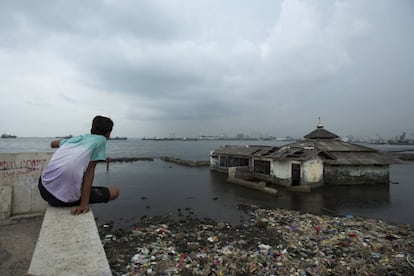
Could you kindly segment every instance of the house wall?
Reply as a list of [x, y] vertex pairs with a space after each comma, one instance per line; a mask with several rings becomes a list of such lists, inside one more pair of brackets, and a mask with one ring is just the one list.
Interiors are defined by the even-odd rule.
[[210, 167], [214, 168], [219, 166], [219, 158], [217, 157], [210, 156]]
[[292, 163], [300, 164], [301, 168], [301, 186], [306, 185], [313, 187], [318, 187], [323, 185], [323, 163], [320, 158], [316, 158], [306, 162], [302, 162], [289, 160], [276, 160], [272, 161], [271, 166], [271, 176], [266, 176], [260, 175], [260, 177], [279, 185], [288, 186], [292, 186]]
[[[270, 175], [254, 172], [252, 169], [252, 172], [253, 176], [259, 179], [261, 179], [267, 182], [273, 183], [279, 185], [286, 186], [290, 186], [291, 173], [291, 169], [290, 166], [291, 162], [289, 161], [274, 160], [261, 158], [258, 160], [266, 161], [270, 162]], [[253, 162], [254, 164], [254, 160], [253, 158]]]
[[[253, 170], [254, 157], [249, 160], [249, 167], [245, 167], [241, 170], [237, 169], [237, 173], [242, 173], [245, 178], [249, 173], [254, 177], [261, 179], [267, 182], [289, 187], [292, 186], [292, 163], [301, 164], [301, 175], [300, 186], [319, 187], [325, 185], [347, 185], [373, 183], [389, 183], [389, 165], [380, 166], [368, 165], [333, 165], [325, 164], [319, 156], [315, 158], [304, 162], [292, 160], [275, 160], [260, 158], [259, 160], [270, 162], [270, 174], [258, 173]], [[220, 166], [220, 156], [214, 158], [210, 157], [210, 169], [227, 173], [229, 168]]]
[[317, 158], [318, 159], [313, 159], [304, 163], [303, 163], [301, 175], [302, 181], [302, 185], [308, 185], [312, 187], [319, 187], [323, 185], [323, 163], [321, 159]]
[[214, 156], [210, 155], [210, 170], [219, 172], [224, 173], [228, 173], [228, 167], [221, 167], [220, 164], [220, 156]]
[[284, 161], [276, 160], [272, 162], [271, 167], [271, 174], [276, 177], [280, 179], [289, 179], [291, 176], [291, 162], [287, 161]]
[[389, 165], [377, 166], [370, 165], [360, 166], [353, 166], [349, 165], [339, 166], [325, 165], [324, 172], [324, 181], [325, 185], [343, 185], [366, 184], [389, 183]]
[[[210, 156], [210, 170], [219, 172], [228, 173], [229, 169], [229, 168], [234, 167], [243, 167], [250, 171], [251, 167], [251, 161], [249, 158], [248, 162], [248, 166], [238, 166], [237, 164], [233, 166], [229, 163], [228, 164], [230, 167], [221, 165], [222, 158], [228, 158], [228, 156], [223, 157], [220, 155], [215, 156], [211, 155]], [[240, 156], [235, 158], [239, 158], [240, 160]]]
[[272, 181], [273, 183], [284, 186], [291, 186], [291, 161], [274, 160], [271, 165], [271, 169]]
[[229, 167], [228, 170], [228, 177], [231, 178], [247, 178], [251, 176], [251, 172], [249, 167], [245, 167], [246, 166], [242, 167]]

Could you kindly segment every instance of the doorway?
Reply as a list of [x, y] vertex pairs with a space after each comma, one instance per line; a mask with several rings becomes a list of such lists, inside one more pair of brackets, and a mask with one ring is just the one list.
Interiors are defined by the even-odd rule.
[[299, 164], [295, 164], [295, 163], [291, 165], [291, 167], [292, 177], [291, 175], [292, 186], [298, 186], [300, 185], [301, 177], [301, 165]]

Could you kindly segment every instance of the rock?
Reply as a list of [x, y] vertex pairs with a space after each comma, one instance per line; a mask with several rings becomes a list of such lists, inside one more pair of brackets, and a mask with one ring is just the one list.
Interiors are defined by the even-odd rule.
[[200, 244], [197, 242], [188, 242], [187, 244], [187, 248], [190, 250], [194, 250], [200, 247]]
[[256, 227], [261, 228], [262, 228], [266, 229], [268, 224], [268, 223], [266, 219], [260, 219], [260, 220], [256, 222]]
[[217, 230], [221, 230], [225, 228], [226, 226], [227, 225], [223, 222], [219, 222], [218, 224], [217, 222]]
[[186, 236], [186, 234], [184, 233], [179, 233], [175, 234], [175, 236], [176, 240], [181, 240], [185, 238]]

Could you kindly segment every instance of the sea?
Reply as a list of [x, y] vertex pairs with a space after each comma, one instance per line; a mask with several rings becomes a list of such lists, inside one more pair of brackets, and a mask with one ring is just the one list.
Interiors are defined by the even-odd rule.
[[[169, 216], [177, 218], [196, 217], [202, 219], [209, 219], [235, 224], [243, 223], [250, 218], [243, 206], [253, 205], [269, 209], [281, 208], [309, 213], [351, 217], [358, 216], [406, 224], [414, 224], [414, 161], [390, 165], [390, 184], [323, 187], [307, 192], [293, 192], [280, 187], [276, 196], [266, 194], [227, 182], [224, 174], [211, 171], [208, 167], [195, 168], [183, 166], [163, 161], [159, 157], [166, 156], [189, 160], [209, 160], [210, 152], [224, 145], [262, 145], [281, 146], [291, 142], [281, 141], [214, 140], [182, 141], [178, 140], [158, 141], [129, 138], [125, 140], [109, 140], [107, 144], [107, 156], [111, 158], [136, 157], [144, 157], [153, 158], [153, 161], [120, 162], [110, 163], [108, 170], [105, 163], [98, 163], [95, 173], [94, 185], [104, 186], [111, 185], [119, 187], [121, 192], [117, 200], [104, 204], [95, 204], [92, 208], [98, 223], [106, 223], [111, 222], [118, 225], [127, 225], [142, 218], [152, 216]], [[13, 139], [0, 139], [0, 152], [52, 152], [50, 142], [56, 138], [17, 138]], [[370, 145], [364, 145], [383, 151], [414, 151], [414, 145]]]

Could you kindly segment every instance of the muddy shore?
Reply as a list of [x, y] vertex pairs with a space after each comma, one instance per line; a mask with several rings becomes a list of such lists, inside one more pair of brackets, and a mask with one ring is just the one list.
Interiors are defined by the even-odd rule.
[[114, 275], [298, 275], [414, 275], [414, 226], [352, 216], [342, 217], [315, 215], [280, 209], [274, 210], [266, 210], [253, 206], [239, 205], [249, 214], [250, 219], [238, 225], [231, 225], [225, 222], [217, 222], [207, 218], [198, 218], [189, 210], [179, 210], [182, 218], [176, 219], [169, 217], [143, 217], [129, 226], [118, 228], [111, 223], [98, 225], [101, 238], [112, 270]]

